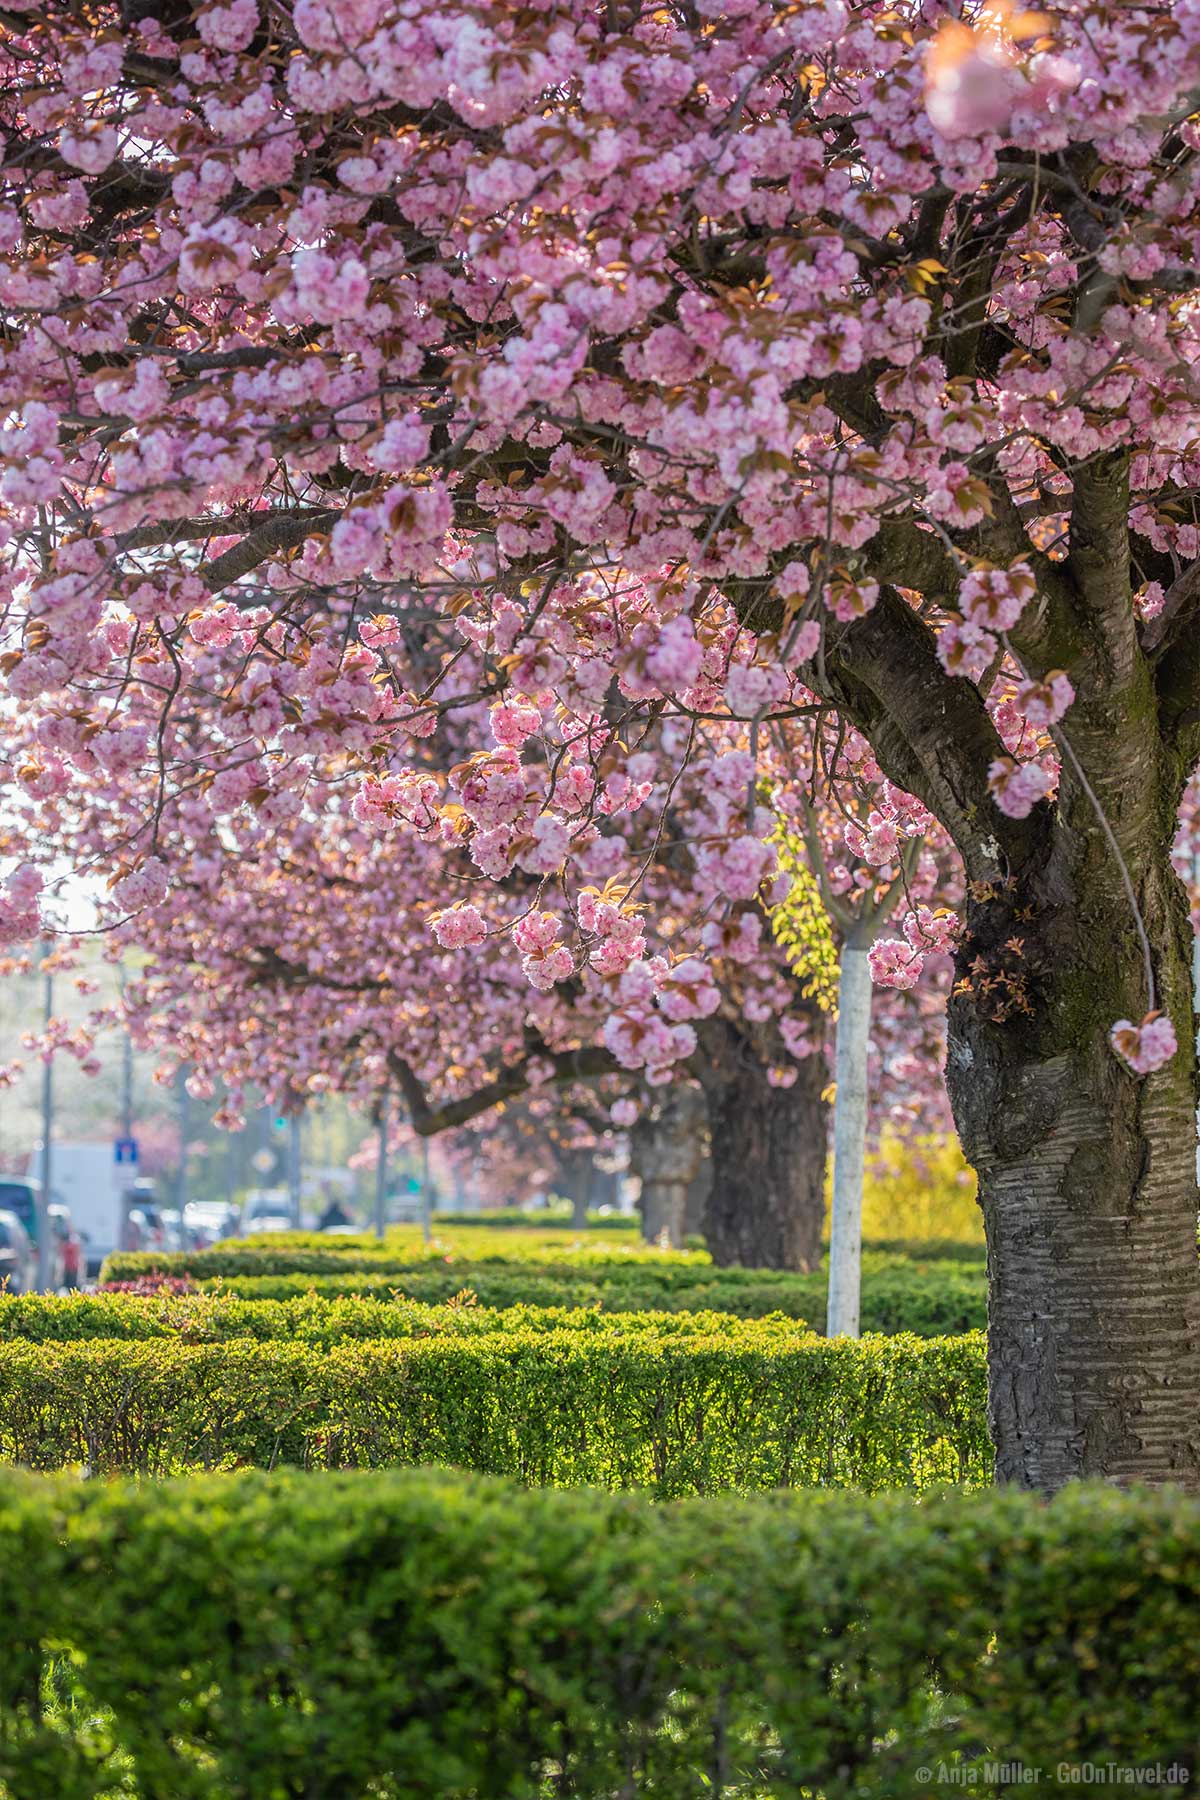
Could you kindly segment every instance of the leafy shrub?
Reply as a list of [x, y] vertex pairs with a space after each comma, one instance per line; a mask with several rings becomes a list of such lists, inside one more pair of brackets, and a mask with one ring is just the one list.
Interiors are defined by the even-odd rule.
[[[231, 1276], [220, 1281], [222, 1289], [245, 1297], [283, 1299], [311, 1292], [329, 1298], [351, 1294], [386, 1298], [398, 1291], [408, 1298], [434, 1304], [450, 1300], [466, 1288], [486, 1307], [501, 1308], [522, 1305], [568, 1308], [602, 1308], [605, 1313], [715, 1311], [752, 1319], [778, 1313], [809, 1321], [817, 1331], [824, 1328], [827, 1294], [826, 1276], [701, 1267], [679, 1272], [603, 1267], [574, 1271], [528, 1265], [517, 1267], [494, 1264], [425, 1265], [418, 1269], [318, 1275]], [[862, 1324], [864, 1331], [942, 1335], [983, 1328], [986, 1323], [986, 1285], [982, 1269], [948, 1263], [920, 1267], [870, 1255], [864, 1257]]]
[[317, 1233], [283, 1233], [226, 1241], [208, 1249], [177, 1252], [116, 1252], [107, 1259], [100, 1272], [103, 1282], [136, 1280], [147, 1275], [189, 1276], [200, 1279], [240, 1273], [253, 1274], [366, 1272], [465, 1264], [516, 1266], [573, 1271], [612, 1267], [670, 1270], [685, 1268], [712, 1270], [707, 1252], [666, 1250], [639, 1243], [545, 1241], [544, 1233], [527, 1242], [515, 1233], [478, 1233], [466, 1240], [470, 1255], [436, 1242], [427, 1249], [418, 1241], [349, 1236], [332, 1238]]
[[500, 1310], [478, 1305], [473, 1296], [454, 1295], [450, 1304], [432, 1305], [391, 1295], [321, 1297], [311, 1292], [280, 1299], [248, 1299], [225, 1291], [181, 1292], [164, 1287], [160, 1292], [0, 1296], [0, 1338], [45, 1343], [92, 1339], [173, 1339], [185, 1342], [218, 1342], [236, 1338], [328, 1344], [344, 1340], [480, 1335], [518, 1331], [576, 1331], [626, 1335], [644, 1332], [673, 1337], [722, 1335], [757, 1343], [769, 1333], [792, 1342], [807, 1336], [805, 1322], [781, 1315], [754, 1321], [712, 1311], [625, 1312], [618, 1324], [598, 1309], [518, 1305]]
[[[477, 1212], [433, 1212], [432, 1227], [440, 1237], [467, 1228], [536, 1230], [549, 1232], [580, 1231], [569, 1203], [559, 1203], [529, 1211], [515, 1206]], [[589, 1211], [585, 1232], [637, 1232], [641, 1226], [638, 1214]]]
[[886, 1134], [868, 1161], [863, 1191], [863, 1231], [870, 1239], [903, 1238], [913, 1241], [914, 1254], [923, 1254], [919, 1248], [923, 1240], [955, 1239], [982, 1255], [984, 1238], [982, 1214], [977, 1198], [977, 1181], [955, 1136], [911, 1138]]
[[[490, 1240], [491, 1254], [475, 1259], [407, 1253], [390, 1240], [322, 1239], [314, 1234], [287, 1234], [267, 1245], [242, 1239], [204, 1251], [168, 1256], [119, 1254], [108, 1259], [104, 1281], [140, 1282], [151, 1289], [159, 1278], [221, 1284], [247, 1298], [286, 1298], [312, 1290], [331, 1298], [339, 1294], [387, 1295], [398, 1290], [411, 1299], [437, 1304], [469, 1288], [485, 1306], [501, 1308], [524, 1304], [571, 1308], [599, 1306], [607, 1312], [708, 1310], [755, 1318], [778, 1312], [810, 1321], [816, 1330], [824, 1330], [827, 1278], [823, 1269], [804, 1275], [781, 1271], [716, 1268], [707, 1258], [650, 1250], [636, 1254], [607, 1247], [552, 1257], [543, 1249], [536, 1259], [525, 1247], [508, 1256], [503, 1233]], [[956, 1243], [931, 1243], [920, 1261], [907, 1254], [914, 1246], [901, 1240], [868, 1248], [863, 1254], [863, 1330], [940, 1335], [983, 1328], [986, 1323], [986, 1279], [975, 1248]]]
[[161, 1276], [146, 1274], [130, 1280], [117, 1280], [104, 1283], [102, 1292], [109, 1295], [160, 1296], [164, 1293], [182, 1295], [197, 1292], [196, 1284], [190, 1277], [177, 1275]]
[[534, 1330], [318, 1344], [236, 1338], [218, 1342], [80, 1340], [63, 1343], [0, 1342], [0, 1459], [44, 1469], [83, 1465], [96, 1474], [126, 1471], [162, 1476], [186, 1469], [289, 1464], [320, 1468], [442, 1462], [548, 1485], [646, 1486], [662, 1496], [795, 1485], [855, 1485], [869, 1491], [942, 1479], [981, 1481], [989, 1474], [983, 1344], [979, 1335], [933, 1340], [908, 1337], [828, 1340], [760, 1324], [702, 1335], [628, 1331], [619, 1320], [588, 1330]]
[[694, 1501], [666, 1507], [589, 1492], [520, 1492], [503, 1483], [424, 1470], [307, 1478], [288, 1471], [162, 1484], [94, 1483], [11, 1474], [0, 1480], [0, 1544], [7, 1602], [0, 1618], [0, 1788], [21, 1800], [90, 1800], [119, 1792], [143, 1800], [282, 1800], [303, 1795], [421, 1800], [525, 1800], [550, 1793], [590, 1800], [631, 1793], [669, 1800], [738, 1795], [763, 1800], [902, 1800], [932, 1790], [928, 1769], [983, 1797], [1018, 1791], [1013, 1767], [1041, 1768], [1050, 1786], [1058, 1765], [1192, 1763], [1200, 1704], [1200, 1506], [1178, 1494], [1074, 1487], [1048, 1504], [1014, 1491], [870, 1499], [837, 1493]]

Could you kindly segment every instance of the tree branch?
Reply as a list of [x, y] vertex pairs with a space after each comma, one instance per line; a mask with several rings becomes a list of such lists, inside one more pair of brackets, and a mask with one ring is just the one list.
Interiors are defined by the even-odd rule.
[[554, 1083], [592, 1079], [608, 1074], [627, 1073], [608, 1050], [598, 1046], [586, 1046], [575, 1050], [555, 1052], [535, 1047], [525, 1061], [510, 1068], [472, 1093], [431, 1108], [423, 1083], [409, 1063], [394, 1050], [388, 1052], [388, 1066], [397, 1081], [409, 1113], [410, 1123], [419, 1136], [428, 1137], [459, 1127], [497, 1105], [528, 1091], [532, 1085], [529, 1070], [534, 1059], [548, 1061], [554, 1069], [547, 1081]]
[[151, 525], [134, 528], [119, 534], [113, 540], [120, 551], [163, 547], [172, 544], [225, 536], [254, 527], [253, 535], [268, 525], [274, 526], [284, 521], [314, 520], [313, 530], [337, 515], [332, 509], [314, 507], [305, 509], [278, 508], [256, 513], [246, 510], [222, 517], [185, 517], [163, 520]]
[[1100, 454], [1077, 466], [1072, 472], [1073, 492], [1070, 514], [1070, 546], [1067, 564], [1093, 629], [1098, 630], [1110, 670], [1110, 684], [1122, 689], [1131, 679], [1138, 653], [1136, 623], [1131, 605], [1129, 518], [1129, 454], [1124, 449]]
[[1002, 861], [1002, 845], [1025, 837], [1024, 827], [1000, 814], [988, 795], [989, 764], [1007, 753], [974, 683], [947, 675], [938, 661], [934, 633], [891, 587], [885, 587], [873, 611], [848, 627], [825, 654], [830, 696], [869, 739], [881, 766], [901, 787], [916, 795], [943, 823], [957, 842], [972, 878], [990, 879]]
[[1158, 700], [1160, 729], [1165, 743], [1182, 761], [1186, 777], [1200, 755], [1200, 560], [1189, 566], [1167, 592], [1162, 612], [1143, 628], [1143, 644], [1154, 665], [1154, 677]]
[[277, 551], [296, 547], [310, 536], [324, 529], [340, 516], [335, 509], [307, 508], [296, 512], [278, 511], [248, 534], [240, 543], [212, 561], [202, 564], [198, 572], [211, 593], [216, 593], [235, 582]]

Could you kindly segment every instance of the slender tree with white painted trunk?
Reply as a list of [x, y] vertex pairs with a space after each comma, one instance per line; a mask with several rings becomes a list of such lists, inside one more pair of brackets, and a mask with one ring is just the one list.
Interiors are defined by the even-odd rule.
[[921, 836], [909, 837], [899, 854], [895, 875], [881, 887], [868, 885], [852, 900], [835, 891], [814, 808], [805, 806], [805, 840], [811, 869], [817, 880], [824, 903], [840, 936], [833, 1120], [833, 1187], [830, 1226], [829, 1275], [826, 1331], [830, 1337], [859, 1335], [863, 1193], [869, 1102], [869, 1077], [873, 985], [869, 960], [872, 943], [909, 886], [922, 849]]
[[833, 1186], [830, 1228], [829, 1275], [826, 1331], [828, 1335], [858, 1337], [860, 1313], [862, 1212], [868, 1105], [868, 1075], [872, 990], [868, 956], [872, 927], [857, 925], [843, 942], [840, 953], [835, 1071]]

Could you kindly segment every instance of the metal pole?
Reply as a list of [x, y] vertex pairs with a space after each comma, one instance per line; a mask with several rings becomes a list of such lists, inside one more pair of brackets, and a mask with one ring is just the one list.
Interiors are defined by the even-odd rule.
[[187, 1202], [188, 1180], [188, 1143], [190, 1132], [190, 1097], [186, 1083], [186, 1066], [180, 1064], [177, 1075], [177, 1112], [180, 1142], [176, 1189], [176, 1206], [182, 1218]]
[[432, 1193], [430, 1183], [429, 1154], [429, 1141], [427, 1137], [421, 1137], [421, 1160], [422, 1164], [421, 1187], [421, 1207], [423, 1240], [426, 1245], [430, 1243], [432, 1236]]
[[[122, 1095], [121, 1102], [122, 1122], [121, 1135], [127, 1141], [133, 1139], [133, 1051], [132, 1038], [126, 1023], [122, 1043]], [[127, 1178], [121, 1187], [120, 1200], [120, 1222], [118, 1243], [125, 1247], [129, 1236], [130, 1184]], [[123, 965], [118, 966], [118, 975], [120, 992], [123, 1002], [126, 986], [126, 973]], [[135, 1162], [132, 1166], [132, 1174], [136, 1178], [137, 1166]]]
[[288, 1176], [290, 1210], [293, 1227], [299, 1230], [301, 1223], [301, 1191], [302, 1169], [301, 1142], [301, 1115], [298, 1110], [289, 1116]]
[[375, 1236], [380, 1239], [384, 1238], [386, 1221], [386, 1192], [387, 1186], [389, 1093], [386, 1087], [381, 1096], [379, 1105], [377, 1162], [375, 1192]]
[[[37, 1234], [37, 1284], [40, 1291], [46, 1292], [50, 1286], [51, 1258], [49, 1209], [52, 1183], [53, 1089], [53, 1064], [51, 1055], [46, 1054], [44, 1059], [42, 1089], [42, 1137], [39, 1184], [35, 1204], [35, 1214]], [[53, 977], [47, 968], [44, 974], [44, 1025], [48, 1033], [53, 1013]], [[46, 945], [45, 952], [49, 957], [51, 947]]]
[[[123, 1039], [122, 1070], [122, 1136], [127, 1139], [132, 1139], [134, 1135], [133, 1122], [133, 1049], [131, 1035], [126, 1028]], [[122, 977], [122, 989], [125, 981]]]
[[[1193, 1026], [1200, 1026], [1200, 977], [1200, 931], [1193, 936], [1192, 978], [1193, 982]], [[1200, 895], [1200, 843], [1193, 849], [1192, 881], [1194, 894]], [[1197, 1140], [1196, 1161], [1197, 1179], [1200, 1184], [1200, 1106], [1197, 1110]], [[1195, 1048], [1200, 1054], [1200, 1029], [1196, 1029]]]

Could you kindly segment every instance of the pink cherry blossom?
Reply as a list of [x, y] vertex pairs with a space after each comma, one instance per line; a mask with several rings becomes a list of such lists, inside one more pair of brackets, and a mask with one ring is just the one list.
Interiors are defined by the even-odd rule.
[[124, 912], [133, 913], [157, 904], [165, 898], [168, 887], [168, 874], [165, 864], [157, 857], [148, 857], [138, 867], [115, 882], [112, 889], [112, 899]]
[[1007, 568], [976, 568], [964, 577], [960, 590], [960, 604], [966, 619], [972, 624], [994, 632], [1009, 631], [1016, 625], [1035, 590], [1035, 581], [1031, 570], [1022, 562]]
[[450, 949], [473, 947], [483, 942], [487, 935], [487, 923], [477, 907], [469, 903], [462, 903], [434, 917], [432, 921], [432, 928], [437, 941], [442, 947]]
[[1075, 697], [1075, 688], [1062, 670], [1049, 671], [1044, 680], [1023, 682], [1017, 688], [1016, 705], [1030, 723], [1037, 726], [1048, 726], [1057, 722], [1067, 712]]
[[1039, 762], [1017, 763], [1009, 758], [997, 758], [989, 766], [989, 790], [1002, 813], [1011, 818], [1020, 819], [1028, 817], [1034, 806], [1052, 790], [1053, 780]]
[[1109, 1040], [1115, 1054], [1136, 1074], [1142, 1075], [1152, 1073], [1167, 1064], [1177, 1054], [1178, 1046], [1172, 1022], [1164, 1013], [1151, 1012], [1137, 1025], [1126, 1019], [1118, 1020], [1110, 1030]]
[[872, 983], [880, 986], [905, 990], [915, 987], [923, 971], [924, 957], [909, 944], [899, 939], [879, 938], [871, 946], [867, 955]]

